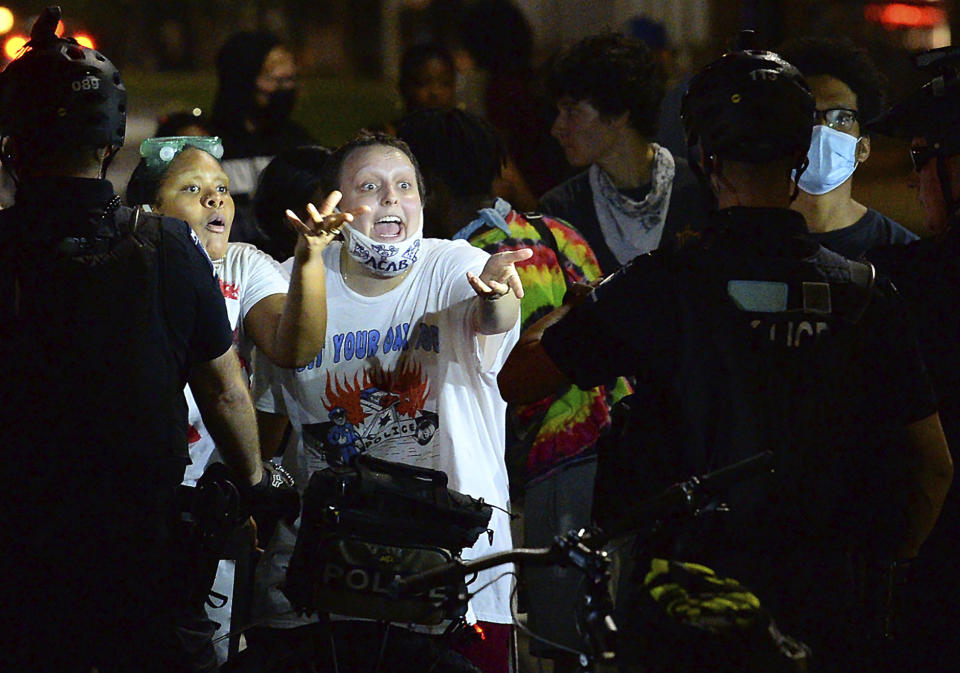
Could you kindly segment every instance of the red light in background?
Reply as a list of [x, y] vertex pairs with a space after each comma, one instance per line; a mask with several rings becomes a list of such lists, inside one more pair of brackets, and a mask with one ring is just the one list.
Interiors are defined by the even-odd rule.
[[946, 12], [938, 6], [928, 6], [899, 3], [889, 4], [870, 4], [865, 6], [864, 15], [867, 20], [875, 23], [879, 23], [889, 30], [900, 28], [931, 28], [946, 23]]
[[475, 632], [479, 637], [481, 641], [485, 640], [485, 634], [483, 629], [479, 623], [474, 623], [472, 626]]
[[73, 36], [80, 45], [87, 48], [91, 49], [95, 49], [95, 44], [92, 38], [85, 34], [77, 34]]
[[55, 31], [56, 36], [61, 37], [64, 35], [65, 29], [65, 25], [61, 19], [56, 26]]
[[4, 55], [10, 60], [14, 60], [27, 42], [27, 37], [20, 35], [11, 35], [4, 43]]

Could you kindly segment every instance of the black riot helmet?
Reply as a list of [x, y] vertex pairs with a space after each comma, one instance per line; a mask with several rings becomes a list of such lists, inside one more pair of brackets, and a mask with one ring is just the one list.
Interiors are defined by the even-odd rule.
[[809, 147], [814, 120], [815, 102], [809, 87], [798, 70], [773, 52], [753, 49], [739, 49], [728, 53], [707, 66], [694, 76], [682, 101], [681, 116], [688, 147], [700, 146], [705, 159], [713, 156], [751, 163], [769, 162], [801, 151], [804, 158]]
[[35, 23], [23, 52], [0, 73], [0, 137], [13, 137], [22, 140], [34, 149], [121, 147], [124, 141], [126, 120], [126, 91], [116, 67], [98, 51], [81, 46], [73, 38], [59, 38], [54, 32], [62, 14], [58, 5], [44, 9]]
[[948, 215], [954, 222], [960, 209], [960, 199], [954, 198], [946, 163], [947, 158], [960, 155], [960, 47], [945, 47], [919, 53], [913, 57], [915, 66], [931, 73], [931, 79], [906, 99], [889, 109], [871, 128], [880, 133], [909, 140], [913, 138], [925, 138], [927, 147], [913, 152], [914, 166], [919, 171], [926, 160], [935, 159], [941, 190]]

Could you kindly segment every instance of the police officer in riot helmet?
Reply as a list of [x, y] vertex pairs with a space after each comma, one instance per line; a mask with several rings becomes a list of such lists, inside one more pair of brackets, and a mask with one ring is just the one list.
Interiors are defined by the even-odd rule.
[[[499, 376], [500, 391], [508, 402], [524, 402], [569, 383], [587, 388], [618, 375], [636, 375], [638, 395], [649, 389], [670, 397], [677, 423], [665, 431], [633, 437], [634, 444], [675, 462], [678, 473], [702, 474], [770, 448], [775, 451], [775, 473], [734, 487], [724, 495], [730, 511], [698, 517], [669, 544], [677, 558], [704, 563], [750, 587], [787, 632], [812, 646], [811, 670], [870, 670], [868, 639], [881, 608], [858, 602], [866, 587], [856, 584], [850, 568], [885, 567], [893, 559], [914, 556], [932, 527], [953, 474], [934, 401], [905, 308], [888, 281], [873, 274], [872, 266], [849, 261], [810, 240], [802, 215], [788, 209], [795, 187], [790, 174], [804, 170], [814, 119], [814, 99], [805, 81], [794, 67], [772, 52], [738, 49], [710, 64], [692, 79], [682, 105], [683, 121], [691, 157], [719, 204], [702, 235], [674, 252], [660, 251], [637, 258], [597, 286], [583, 304], [558, 308], [522, 336]], [[629, 634], [632, 623], [629, 600], [619, 602], [621, 630]], [[644, 436], [668, 437], [663, 446], [644, 446]], [[648, 427], [669, 414], [643, 419]]]
[[[960, 213], [960, 47], [947, 47], [917, 54], [914, 58], [916, 65], [930, 73], [928, 82], [889, 110], [874, 127], [878, 132], [903, 138], [911, 143], [910, 153], [919, 183], [918, 198], [925, 215], [927, 237], [910, 245], [878, 248], [868, 258], [893, 281], [909, 304], [918, 328], [918, 340], [936, 392], [945, 434], [954, 454], [960, 445], [960, 314], [960, 229], [956, 224]], [[960, 576], [956, 571], [956, 550], [960, 541], [960, 495], [954, 489], [947, 497], [940, 520], [907, 576], [912, 586], [904, 603], [913, 610], [903, 615], [902, 629], [905, 651], [919, 671], [954, 671], [960, 664], [960, 644], [954, 636], [960, 623]]]
[[187, 623], [181, 589], [188, 582], [179, 572], [174, 494], [187, 460], [185, 382], [190, 383], [242, 494], [262, 479], [253, 408], [234, 352], [222, 297], [208, 261], [185, 223], [123, 208], [104, 174], [125, 136], [126, 92], [116, 67], [101, 53], [55, 35], [61, 9], [49, 6], [38, 18], [24, 51], [0, 73], [0, 131], [4, 167], [18, 183], [14, 205], [0, 213], [0, 386], [5, 392], [0, 417], [5, 459], [0, 484], [7, 505], [4, 552], [7, 561], [0, 604], [0, 668], [19, 671], [196, 671], [216, 668], [206, 623]]

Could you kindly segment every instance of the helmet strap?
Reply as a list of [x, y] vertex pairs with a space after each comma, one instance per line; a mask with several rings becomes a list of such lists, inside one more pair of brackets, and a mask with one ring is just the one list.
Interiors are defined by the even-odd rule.
[[100, 179], [105, 179], [106, 174], [109, 167], [119, 150], [119, 146], [111, 145], [106, 148], [106, 152], [102, 161], [99, 175]]
[[714, 179], [722, 185], [733, 197], [736, 205], [742, 205], [738, 191], [733, 183], [731, 183], [727, 177], [723, 175], [721, 171], [713, 171], [711, 174]]
[[3, 169], [10, 177], [14, 184], [15, 188], [19, 188], [20, 184], [19, 176], [15, 168], [15, 156], [8, 150], [9, 144], [12, 140], [10, 136], [0, 137], [0, 162], [2, 162]]
[[803, 151], [801, 160], [795, 165], [795, 176], [793, 188], [789, 202], [792, 204], [798, 197], [800, 192], [799, 183], [800, 177], [809, 165], [809, 158], [807, 152]]
[[687, 154], [688, 164], [695, 176], [699, 184], [702, 191], [711, 205], [711, 210], [716, 210], [718, 206], [718, 201], [709, 179], [709, 175], [713, 170], [713, 163], [712, 156], [708, 158], [704, 159], [706, 170], [701, 166], [700, 161], [694, 150], [696, 142], [689, 142], [687, 148]]

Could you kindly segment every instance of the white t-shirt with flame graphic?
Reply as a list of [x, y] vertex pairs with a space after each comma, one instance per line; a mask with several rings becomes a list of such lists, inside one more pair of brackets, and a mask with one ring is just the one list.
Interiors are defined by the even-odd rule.
[[[296, 369], [278, 369], [257, 361], [254, 378], [254, 399], [258, 410], [288, 414], [300, 442], [284, 454], [284, 463], [302, 490], [313, 472], [361, 450], [379, 458], [445, 471], [450, 488], [477, 497], [505, 510], [509, 509], [507, 479], [504, 456], [506, 404], [499, 395], [495, 377], [519, 335], [519, 323], [507, 334], [483, 337], [472, 329], [476, 295], [466, 279], [467, 270], [479, 275], [489, 255], [463, 241], [424, 239], [419, 259], [399, 286], [381, 296], [367, 297], [356, 293], [344, 284], [339, 269], [340, 243], [331, 244], [323, 253], [327, 269], [328, 325], [324, 349], [310, 365]], [[302, 624], [280, 592], [270, 588], [281, 581], [295, 541], [295, 532], [282, 526], [259, 566], [264, 595], [258, 596], [260, 617], [270, 617], [274, 627]], [[472, 598], [471, 611], [478, 620], [510, 624], [509, 596], [512, 580], [505, 576]], [[483, 534], [473, 548], [463, 551], [466, 559], [512, 548], [508, 514], [495, 508], [490, 522], [493, 543]], [[509, 570], [504, 566], [481, 572], [470, 588], [477, 589]]]

